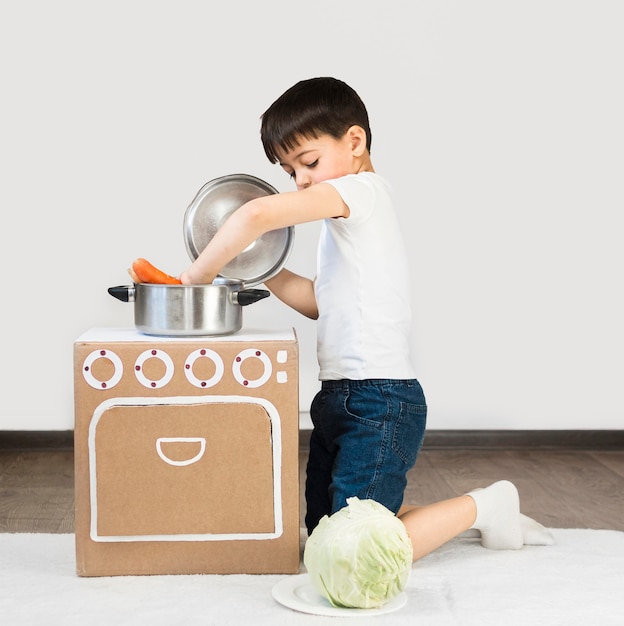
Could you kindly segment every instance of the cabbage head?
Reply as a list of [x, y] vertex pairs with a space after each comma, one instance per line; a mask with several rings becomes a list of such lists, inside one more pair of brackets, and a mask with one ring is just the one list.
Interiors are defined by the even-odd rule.
[[412, 545], [403, 523], [387, 508], [373, 500], [361, 500], [355, 497], [347, 499], [347, 506], [331, 515], [323, 517], [306, 542], [304, 553], [304, 563], [314, 588], [335, 607], [362, 608], [378, 608], [397, 596], [404, 588], [411, 572], [413, 556]]

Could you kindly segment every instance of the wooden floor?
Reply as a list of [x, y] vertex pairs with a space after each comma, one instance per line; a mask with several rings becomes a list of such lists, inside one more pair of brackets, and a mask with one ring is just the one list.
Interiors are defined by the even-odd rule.
[[[406, 503], [422, 504], [450, 497], [501, 479], [509, 479], [518, 486], [523, 512], [552, 528], [587, 528], [624, 530], [624, 449], [541, 448], [524, 445], [514, 449], [494, 445], [484, 446], [430, 445], [426, 443], [414, 469], [410, 472]], [[72, 445], [57, 444], [49, 446], [38, 444], [29, 448], [0, 445], [0, 532], [26, 532], [73, 533], [74, 479]], [[300, 451], [301, 481], [303, 485], [307, 452], [304, 442]], [[301, 501], [302, 512], [304, 506], [302, 492]]]

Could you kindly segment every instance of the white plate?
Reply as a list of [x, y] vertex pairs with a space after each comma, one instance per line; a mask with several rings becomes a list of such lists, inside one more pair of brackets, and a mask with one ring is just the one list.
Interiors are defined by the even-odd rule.
[[272, 590], [273, 598], [281, 604], [291, 609], [301, 612], [315, 615], [353, 617], [360, 617], [384, 614], [395, 611], [403, 607], [407, 601], [406, 593], [402, 592], [392, 600], [380, 608], [361, 609], [357, 608], [341, 608], [333, 607], [328, 600], [320, 595], [313, 586], [308, 573], [289, 577], [276, 584]]

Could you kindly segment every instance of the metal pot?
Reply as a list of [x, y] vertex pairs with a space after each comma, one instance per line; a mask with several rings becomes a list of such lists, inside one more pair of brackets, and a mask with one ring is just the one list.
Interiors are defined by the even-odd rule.
[[211, 285], [171, 285], [138, 283], [131, 286], [117, 286], [108, 289], [109, 294], [123, 302], [134, 302], [134, 315], [136, 328], [145, 334], [162, 336], [197, 336], [224, 335], [236, 332], [242, 327], [242, 307], [251, 304], [269, 296], [269, 291], [260, 289], [245, 289], [242, 281], [230, 279], [218, 279]]
[[[216, 280], [210, 285], [173, 285], [137, 283], [132, 286], [111, 287], [107, 291], [114, 297], [125, 302], [134, 302], [134, 315], [136, 328], [145, 334], [165, 336], [201, 336], [231, 334], [242, 328], [242, 307], [269, 296], [269, 292], [261, 289], [250, 289], [277, 274], [285, 264], [293, 245], [294, 226], [267, 232], [224, 267]], [[278, 193], [276, 189], [260, 179], [244, 174], [233, 174], [209, 181], [199, 191], [185, 213], [183, 226], [186, 248], [192, 260], [196, 258], [231, 214], [252, 198]]]

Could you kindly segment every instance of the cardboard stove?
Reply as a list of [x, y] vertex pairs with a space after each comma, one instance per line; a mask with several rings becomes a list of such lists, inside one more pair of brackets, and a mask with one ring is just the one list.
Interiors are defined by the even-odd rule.
[[75, 430], [75, 520], [77, 573], [82, 576], [162, 574], [297, 573], [299, 569], [298, 346], [295, 331], [247, 331], [224, 337], [156, 337], [141, 334], [134, 329], [93, 329], [78, 338], [74, 346]]

